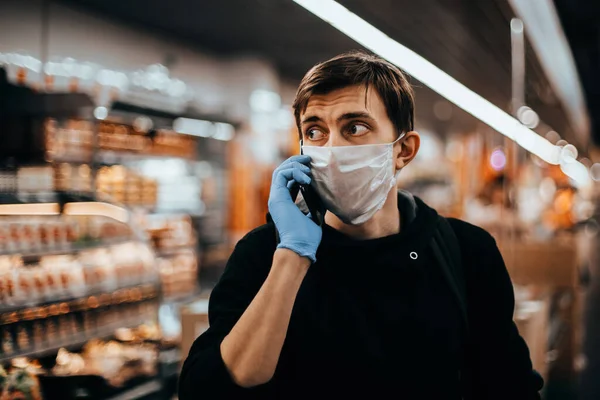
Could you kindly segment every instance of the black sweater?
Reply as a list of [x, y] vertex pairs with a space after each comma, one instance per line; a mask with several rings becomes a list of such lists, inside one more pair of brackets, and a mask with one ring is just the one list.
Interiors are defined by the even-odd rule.
[[471, 376], [469, 388], [473, 400], [498, 399], [537, 399], [542, 382], [532, 371], [528, 350], [512, 321], [514, 302], [512, 286], [501, 256], [492, 237], [482, 229], [458, 220], [449, 220], [460, 243], [466, 278], [470, 335], [468, 342], [463, 334], [459, 310], [450, 288], [429, 249], [438, 218], [437, 213], [418, 199], [405, 194], [399, 196], [402, 227], [400, 234], [369, 240], [355, 240], [325, 225], [315, 264], [311, 266], [298, 292], [285, 341], [274, 377], [267, 384], [249, 389], [240, 388], [231, 379], [220, 355], [220, 344], [258, 292], [270, 269], [276, 245], [275, 226], [267, 224], [249, 233], [237, 245], [219, 282], [211, 294], [209, 310], [210, 328], [196, 340], [183, 367], [179, 385], [179, 400], [206, 399], [265, 399], [320, 398], [353, 398], [460, 399], [462, 394], [459, 371], [466, 343], [470, 354], [467, 363]]

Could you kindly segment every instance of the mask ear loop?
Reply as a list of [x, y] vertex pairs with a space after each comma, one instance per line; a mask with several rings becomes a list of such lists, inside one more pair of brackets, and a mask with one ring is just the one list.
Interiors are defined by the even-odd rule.
[[406, 136], [406, 132], [401, 132], [399, 136], [393, 143], [394, 144], [401, 140], [402, 139]]

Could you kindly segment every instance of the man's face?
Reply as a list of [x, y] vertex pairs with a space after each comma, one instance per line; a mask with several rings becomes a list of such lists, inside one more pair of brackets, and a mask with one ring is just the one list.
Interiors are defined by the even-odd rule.
[[376, 90], [371, 89], [367, 91], [364, 86], [349, 86], [326, 94], [310, 96], [306, 109], [300, 116], [302, 137], [304, 145], [311, 146], [340, 146], [390, 143], [397, 139], [399, 134], [387, 114], [385, 106]]
[[[310, 96], [306, 109], [300, 116], [300, 127], [304, 146], [345, 146], [393, 143], [400, 135], [388, 115], [384, 104], [376, 90], [372, 89], [366, 91], [365, 86], [348, 86], [325, 94]], [[420, 145], [420, 139], [417, 133], [413, 131], [406, 133], [405, 137], [394, 145], [395, 170], [401, 169], [415, 157]]]

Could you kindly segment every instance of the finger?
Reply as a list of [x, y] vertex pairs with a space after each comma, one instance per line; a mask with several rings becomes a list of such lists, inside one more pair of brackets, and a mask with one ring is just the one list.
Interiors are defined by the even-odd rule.
[[275, 178], [275, 184], [280, 187], [284, 187], [287, 188], [288, 182], [292, 181], [292, 180], [300, 184], [310, 184], [311, 178], [305, 173], [298, 169], [292, 168], [288, 168], [290, 169], [279, 170]]
[[310, 167], [307, 166], [298, 162], [291, 162], [284, 165], [279, 166], [277, 169], [281, 170], [286, 169], [292, 168], [296, 168], [300, 170], [305, 173], [309, 174], [311, 170]]
[[310, 156], [304, 155], [296, 155], [289, 158], [283, 162], [280, 166], [280, 167], [294, 162], [300, 163], [305, 165], [309, 164], [311, 160]]
[[292, 168], [297, 169], [301, 171], [310, 176], [311, 175], [311, 171], [309, 167], [303, 164], [296, 162], [289, 162], [291, 163], [279, 165], [278, 169], [277, 167], [273, 173], [272, 180], [275, 181], [277, 176], [280, 171], [290, 169]]

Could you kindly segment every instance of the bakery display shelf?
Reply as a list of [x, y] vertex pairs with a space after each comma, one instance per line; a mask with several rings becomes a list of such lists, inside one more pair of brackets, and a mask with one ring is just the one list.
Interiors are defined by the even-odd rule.
[[184, 111], [183, 113], [175, 113], [137, 105], [121, 101], [116, 101], [112, 104], [111, 109], [118, 112], [123, 112], [131, 114], [141, 115], [169, 120], [174, 120], [178, 118], [186, 118], [225, 123], [229, 124], [237, 128], [240, 124], [221, 115], [209, 114], [203, 114], [193, 110]]
[[195, 244], [185, 244], [187, 245], [175, 246], [162, 248], [158, 248], [154, 251], [158, 257], [165, 257], [174, 256], [182, 253], [183, 252], [195, 252], [196, 250]]
[[20, 205], [27, 204], [54, 203], [64, 204], [67, 203], [94, 202], [98, 200], [92, 192], [59, 191], [51, 191], [53, 192], [33, 193], [20, 193], [8, 192], [0, 193], [0, 204], [16, 204]]
[[42, 118], [46, 116], [63, 117], [71, 117], [79, 115], [92, 118], [95, 105], [91, 97], [84, 93], [41, 93], [31, 89], [5, 82], [4, 83], [0, 72], [0, 107], [5, 115], [16, 117], [25, 117]]
[[93, 339], [101, 339], [108, 340], [113, 338], [116, 329], [121, 328], [133, 328], [144, 323], [144, 317], [137, 317], [125, 320], [119, 320], [118, 322], [89, 334], [80, 334], [75, 337], [67, 338], [42, 348], [16, 352], [10, 355], [6, 355], [0, 356], [0, 364], [7, 362], [17, 357], [38, 358], [50, 355], [56, 354], [60, 348], [64, 348], [70, 351], [75, 351], [80, 349], [88, 342]]
[[158, 296], [158, 283], [147, 283], [118, 288], [112, 291], [102, 290], [91, 291], [82, 296], [74, 297], [69, 297], [48, 301], [42, 301], [28, 304], [14, 305], [7, 305], [0, 307], [0, 324], [32, 319], [34, 314], [39, 312], [41, 308], [46, 308], [55, 307], [60, 310], [78, 310], [84, 308], [96, 308], [103, 305], [113, 305], [131, 302], [144, 301]]
[[153, 160], [167, 160], [175, 158], [190, 162], [195, 161], [195, 158], [186, 157], [174, 155], [151, 154], [122, 150], [118, 151], [112, 150], [99, 150], [94, 158], [95, 163], [99, 166], [105, 166], [120, 165], [138, 161]]
[[174, 306], [187, 304], [195, 300], [200, 296], [201, 292], [199, 284], [195, 291], [175, 295], [163, 296], [161, 303], [164, 304], [174, 305]]
[[182, 355], [181, 350], [177, 347], [173, 347], [175, 348], [165, 349], [160, 351], [159, 356], [159, 365], [161, 378], [168, 379], [174, 377], [178, 375], [180, 371], [182, 359]]
[[[122, 244], [138, 240], [133, 237], [121, 237], [123, 238], [103, 239], [92, 239], [88, 241], [82, 241], [66, 246], [54, 248], [34, 250], [28, 249], [19, 249], [8, 251], [4, 251], [0, 252], [0, 256], [13, 255], [20, 255], [25, 263], [32, 262], [44, 256], [76, 254], [82, 251], [108, 247], [115, 245]], [[1, 306], [0, 308], [0, 312], [2, 312]]]

